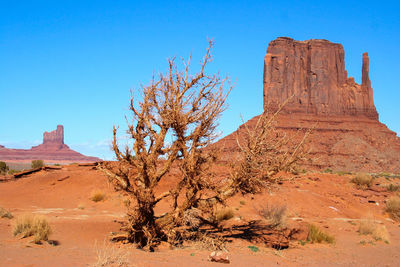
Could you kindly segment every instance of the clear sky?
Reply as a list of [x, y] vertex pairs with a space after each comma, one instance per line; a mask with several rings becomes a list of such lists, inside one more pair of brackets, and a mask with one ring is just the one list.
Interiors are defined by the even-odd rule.
[[323, 38], [344, 45], [346, 68], [349, 74], [360, 84], [361, 78], [362, 52], [369, 52], [370, 64], [370, 77], [374, 93], [375, 104], [382, 122], [400, 135], [399, 89], [400, 63], [400, 1], [176, 1], [10, 1], [0, 0], [0, 144], [10, 148], [28, 148], [41, 142], [43, 132], [56, 129], [57, 124], [63, 124], [65, 129], [65, 141], [71, 148], [88, 155], [109, 159], [114, 158], [109, 148], [113, 125], [125, 125], [124, 115], [128, 113], [130, 89], [136, 89], [150, 81], [153, 71], [157, 73], [167, 69], [166, 58], [174, 55], [186, 57], [192, 52], [195, 70], [207, 46], [207, 38], [213, 38], [216, 42], [213, 52], [214, 60], [210, 66], [209, 71], [220, 71], [221, 75], [228, 74], [237, 85], [229, 98], [229, 108], [221, 118], [219, 130], [225, 135], [234, 131], [241, 124], [240, 113], [245, 121], [262, 112], [262, 85], [263, 59], [269, 42], [280, 36], [287, 36], [299, 40]]

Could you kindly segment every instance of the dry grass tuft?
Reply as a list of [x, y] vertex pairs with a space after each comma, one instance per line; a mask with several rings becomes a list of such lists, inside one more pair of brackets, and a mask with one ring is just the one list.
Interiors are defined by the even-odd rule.
[[390, 184], [385, 186], [387, 190], [393, 192], [400, 191], [400, 185], [392, 184], [392, 183]]
[[283, 204], [267, 204], [267, 205], [260, 210], [259, 209], [259, 214], [268, 221], [269, 225], [273, 228], [281, 228], [285, 226], [286, 225], [287, 213], [287, 206]]
[[195, 238], [191, 243], [193, 248], [201, 250], [216, 251], [226, 251], [226, 241], [223, 237], [217, 236], [211, 236], [205, 233], [198, 233]]
[[370, 219], [365, 219], [360, 222], [360, 224], [358, 232], [363, 235], [372, 235], [373, 238], [377, 241], [381, 240], [387, 243], [389, 243], [389, 234], [385, 226], [377, 224], [374, 220]]
[[130, 252], [125, 249], [118, 248], [109, 243], [106, 243], [106, 241], [104, 241], [102, 246], [101, 247], [97, 246], [97, 242], [95, 242], [95, 251], [97, 255], [97, 261], [93, 266], [97, 267], [110, 266], [133, 266], [129, 264], [129, 253]]
[[234, 217], [234, 211], [231, 209], [227, 208], [216, 212], [215, 218], [217, 222], [221, 222], [225, 220], [228, 220]]
[[385, 243], [389, 243], [389, 234], [385, 225], [378, 225], [374, 232], [373, 231], [372, 237], [377, 241], [381, 240], [385, 242]]
[[51, 233], [51, 229], [45, 217], [41, 216], [36, 216], [26, 215], [17, 218], [16, 222], [13, 229], [13, 234], [14, 236], [22, 234], [23, 239], [30, 236], [34, 236], [34, 243], [41, 244], [41, 241], [47, 241], [48, 237]]
[[307, 239], [308, 242], [313, 243], [324, 243], [322, 242], [328, 243], [330, 244], [335, 243], [335, 238], [332, 236], [324, 232], [318, 227], [314, 225], [310, 225], [309, 228], [309, 233]]
[[365, 220], [361, 220], [359, 227], [359, 228], [358, 232], [363, 235], [369, 235], [373, 233], [376, 228], [376, 224], [373, 220], [369, 219], [363, 219]]
[[366, 189], [370, 187], [371, 187], [373, 181], [373, 177], [367, 174], [362, 173], [358, 173], [351, 181], [352, 183], [356, 184], [357, 187], [361, 189]]
[[398, 221], [400, 221], [400, 198], [396, 196], [393, 196], [386, 201], [386, 212], [388, 212], [392, 218]]
[[100, 189], [96, 189], [91, 192], [91, 196], [90, 199], [95, 202], [97, 202], [105, 200], [105, 198], [106, 194], [101, 190]]
[[13, 217], [13, 215], [7, 210], [1, 207], [0, 208], [0, 218], [5, 218], [12, 219]]

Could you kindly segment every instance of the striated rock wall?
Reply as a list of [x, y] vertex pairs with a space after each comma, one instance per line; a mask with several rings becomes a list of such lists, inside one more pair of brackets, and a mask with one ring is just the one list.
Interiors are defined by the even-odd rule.
[[363, 54], [362, 85], [358, 85], [352, 77], [348, 77], [345, 67], [343, 46], [326, 40], [313, 39], [306, 41], [298, 41], [285, 37], [280, 37], [270, 42], [264, 61], [264, 75], [263, 79], [264, 91], [264, 110], [276, 110], [285, 100], [294, 95], [290, 102], [284, 108], [285, 113], [303, 113], [321, 115], [346, 115], [365, 116], [372, 119], [378, 120], [378, 114], [374, 105], [371, 84], [369, 78], [369, 60], [367, 52]]
[[[313, 129], [307, 147], [310, 148], [310, 159], [302, 163], [302, 168], [309, 169], [324, 170], [328, 168], [335, 171], [376, 172], [381, 172], [400, 173], [400, 138], [383, 124], [376, 120], [365, 117], [345, 116], [339, 116], [333, 115], [325, 117], [318, 115], [302, 113], [290, 114], [279, 114], [275, 127], [278, 131], [282, 131], [289, 136], [293, 137], [295, 142], [299, 142], [303, 134], [298, 132]], [[244, 124], [236, 131], [218, 141], [215, 145], [222, 150], [220, 159], [230, 163], [239, 151], [236, 138], [246, 133], [247, 129], [252, 129], [257, 124], [258, 115]]]

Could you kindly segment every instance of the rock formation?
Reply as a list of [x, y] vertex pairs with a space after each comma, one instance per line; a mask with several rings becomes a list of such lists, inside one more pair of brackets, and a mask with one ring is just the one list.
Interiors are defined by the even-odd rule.
[[43, 143], [30, 149], [9, 149], [4, 147], [0, 145], [0, 160], [5, 161], [17, 161], [15, 162], [24, 161], [29, 161], [38, 159], [43, 160], [46, 162], [92, 162], [101, 161], [101, 159], [95, 157], [91, 157], [85, 156], [75, 151], [70, 149], [64, 142], [64, 129], [62, 125], [58, 125], [56, 130], [49, 132], [44, 132], [43, 137]]
[[[352, 77], [347, 77], [344, 62], [344, 50], [342, 45], [323, 40], [296, 41], [290, 38], [281, 37], [270, 42], [264, 61], [264, 75], [263, 79], [264, 105], [264, 111], [275, 111], [284, 101], [293, 96], [280, 114], [276, 125], [277, 129], [294, 136], [298, 130], [304, 130], [314, 128], [310, 141], [311, 151], [311, 161], [307, 163], [306, 168], [323, 170], [327, 168], [338, 171], [391, 172], [400, 174], [400, 138], [378, 120], [378, 114], [374, 105], [371, 84], [369, 77], [369, 60], [367, 52], [363, 54], [362, 75], [362, 85], [357, 84]], [[237, 149], [236, 137], [246, 128], [241, 126], [238, 130], [222, 139], [217, 143], [225, 152], [222, 159], [229, 160]], [[250, 129], [257, 121], [257, 116], [245, 123]]]
[[367, 52], [363, 54], [362, 85], [358, 85], [352, 77], [348, 77], [345, 69], [344, 50], [342, 45], [323, 40], [315, 39], [304, 41], [296, 41], [284, 36], [270, 42], [264, 61], [264, 110], [276, 110], [280, 104], [293, 95], [288, 105], [284, 107], [284, 112], [291, 113], [303, 113], [321, 115], [351, 115], [364, 116], [378, 120], [378, 114], [373, 103], [372, 90], [369, 78], [369, 61]]
[[61, 148], [64, 143], [64, 129], [62, 125], [58, 125], [56, 130], [49, 132], [44, 132], [43, 137], [43, 145], [56, 146], [60, 147]]

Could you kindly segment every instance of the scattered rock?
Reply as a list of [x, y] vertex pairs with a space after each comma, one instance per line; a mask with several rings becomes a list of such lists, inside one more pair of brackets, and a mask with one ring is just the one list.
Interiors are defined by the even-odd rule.
[[230, 262], [228, 255], [229, 254], [220, 251], [216, 252], [215, 251], [211, 253], [208, 258], [208, 261], [214, 262], [221, 263], [229, 264]]
[[58, 181], [63, 181], [71, 177], [69, 175], [58, 179], [56, 180]]

